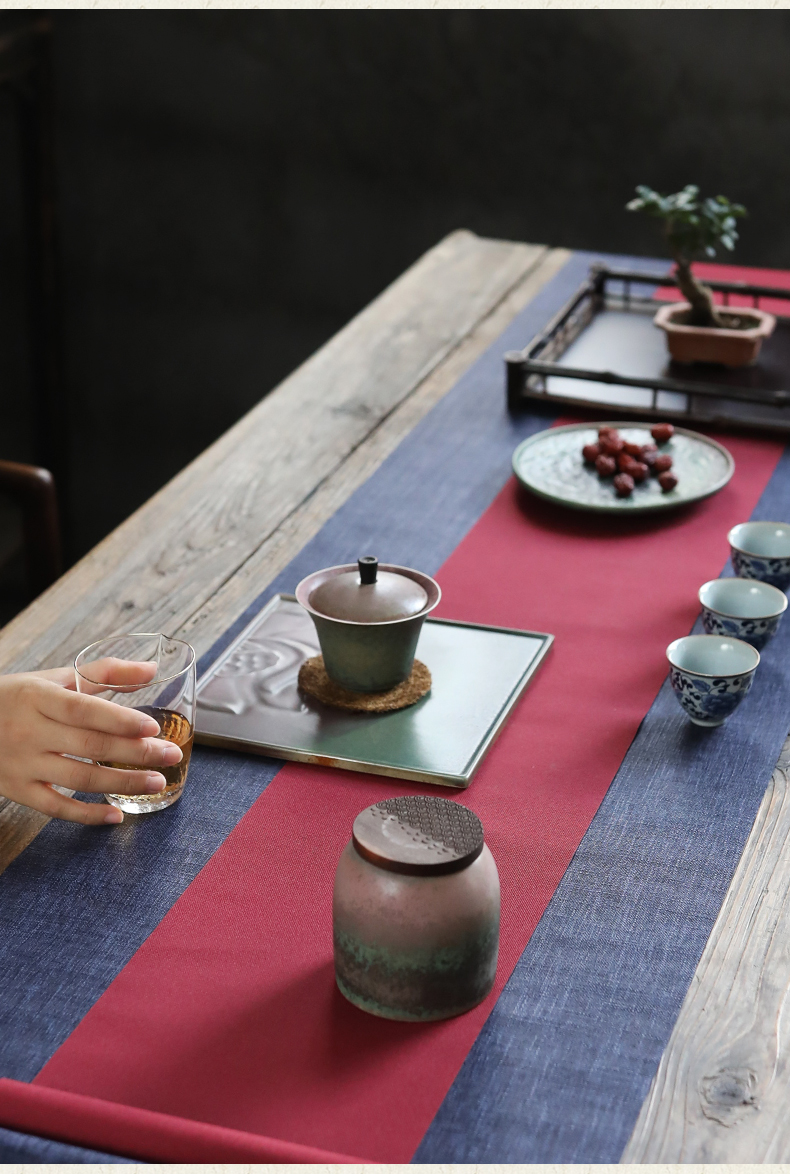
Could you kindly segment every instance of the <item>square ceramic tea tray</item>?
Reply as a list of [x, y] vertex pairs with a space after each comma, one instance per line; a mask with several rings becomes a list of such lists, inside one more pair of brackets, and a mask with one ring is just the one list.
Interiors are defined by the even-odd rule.
[[430, 669], [433, 680], [431, 692], [414, 706], [382, 714], [350, 713], [324, 705], [298, 690], [297, 677], [301, 663], [320, 652], [313, 622], [292, 596], [276, 595], [200, 679], [197, 696], [196, 742], [293, 760], [373, 773], [407, 780], [465, 788], [554, 641], [552, 635], [431, 618], [425, 620], [416, 654]]

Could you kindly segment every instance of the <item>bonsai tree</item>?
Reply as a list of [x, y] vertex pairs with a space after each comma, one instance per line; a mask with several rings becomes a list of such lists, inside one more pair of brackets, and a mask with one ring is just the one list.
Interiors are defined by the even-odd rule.
[[692, 275], [691, 265], [694, 260], [715, 256], [717, 245], [732, 251], [738, 238], [735, 220], [748, 214], [742, 205], [732, 203], [724, 196], [700, 199], [698, 185], [688, 185], [681, 191], [664, 197], [647, 186], [641, 185], [636, 188], [638, 195], [625, 206], [631, 211], [642, 211], [664, 221], [664, 234], [675, 262], [677, 285], [691, 306], [687, 325], [707, 327], [720, 327], [724, 324], [715, 307], [711, 290]]

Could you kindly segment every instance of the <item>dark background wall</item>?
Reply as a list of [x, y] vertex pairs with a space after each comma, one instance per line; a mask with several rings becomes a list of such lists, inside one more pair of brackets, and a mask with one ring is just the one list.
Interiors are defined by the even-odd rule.
[[[216, 437], [442, 235], [461, 225], [487, 235], [595, 249], [653, 254], [661, 248], [649, 225], [622, 211], [638, 181], [669, 190], [691, 181], [744, 202], [751, 211], [736, 258], [743, 264], [790, 267], [790, 12], [763, 11], [239, 12], [74, 12], [53, 12], [60, 245], [64, 299], [63, 336], [71, 474], [61, 489], [70, 521], [70, 558], [83, 553]], [[24, 257], [15, 134], [9, 103], [0, 101], [0, 457], [34, 460], [24, 314]], [[4, 13], [0, 30], [30, 18], [28, 13]]]

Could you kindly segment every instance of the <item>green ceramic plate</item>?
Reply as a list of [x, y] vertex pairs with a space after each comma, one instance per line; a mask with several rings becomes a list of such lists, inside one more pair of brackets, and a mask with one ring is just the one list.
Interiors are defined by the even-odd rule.
[[674, 490], [664, 494], [656, 478], [650, 477], [641, 485], [637, 485], [629, 498], [617, 498], [611, 479], [601, 480], [592, 466], [585, 463], [582, 456], [582, 446], [597, 441], [597, 429], [604, 424], [617, 428], [624, 439], [641, 444], [652, 442], [649, 427], [635, 425], [631, 422], [602, 421], [591, 424], [575, 424], [548, 429], [525, 440], [515, 451], [512, 462], [515, 475], [527, 489], [544, 499], [576, 509], [611, 514], [637, 514], [669, 509], [703, 499], [716, 493], [726, 485], [734, 472], [735, 464], [733, 457], [721, 444], [698, 433], [677, 426], [669, 444], [659, 446], [659, 451], [671, 455], [678, 484]]

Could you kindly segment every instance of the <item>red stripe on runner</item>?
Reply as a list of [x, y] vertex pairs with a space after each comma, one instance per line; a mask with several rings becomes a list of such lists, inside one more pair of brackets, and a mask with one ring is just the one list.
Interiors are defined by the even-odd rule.
[[187, 1163], [303, 1163], [359, 1164], [362, 1160], [313, 1148], [166, 1115], [67, 1092], [0, 1078], [0, 1125], [74, 1145], [85, 1146], [108, 1153], [142, 1160]]
[[424, 1025], [379, 1021], [348, 1005], [333, 986], [330, 897], [335, 865], [359, 809], [389, 794], [413, 793], [421, 788], [350, 773], [288, 763], [37, 1078], [39, 1084], [385, 1162], [410, 1159], [556, 888], [666, 674], [665, 646], [694, 624], [699, 584], [719, 573], [726, 559], [728, 527], [749, 517], [783, 450], [774, 440], [727, 437], [724, 442], [736, 458], [736, 474], [723, 492], [697, 506], [650, 521], [612, 522], [550, 506], [520, 493], [512, 480], [440, 571], [444, 616], [556, 633], [554, 650], [461, 800], [480, 815], [502, 879], [503, 911], [500, 963], [495, 993], [481, 1007], [453, 1021]]

